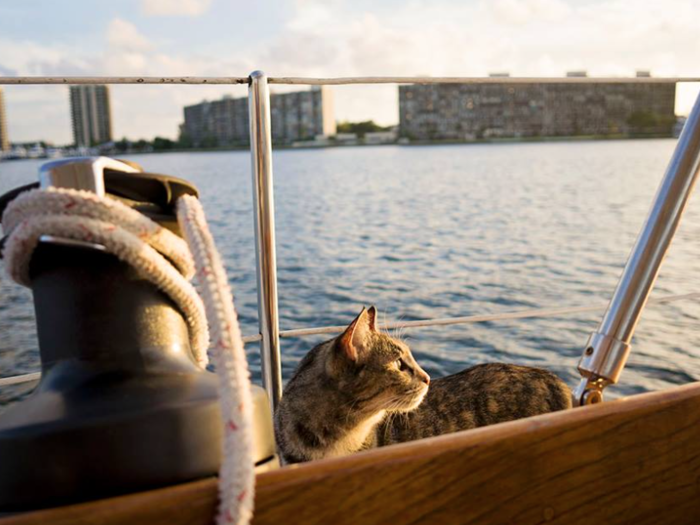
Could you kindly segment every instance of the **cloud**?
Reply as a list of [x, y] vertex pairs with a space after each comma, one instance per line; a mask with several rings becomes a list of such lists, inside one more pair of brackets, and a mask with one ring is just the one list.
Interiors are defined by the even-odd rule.
[[141, 8], [143, 13], [150, 16], [199, 16], [206, 12], [209, 8], [211, 0], [141, 0]]
[[14, 69], [8, 68], [1, 65], [0, 66], [0, 75], [5, 76], [15, 76], [19, 73]]
[[488, 4], [490, 8], [496, 17], [501, 21], [512, 24], [525, 24], [534, 21], [540, 21], [544, 20], [548, 22], [559, 21], [572, 14], [572, 8], [567, 4], [561, 0], [494, 0]]
[[[225, 58], [214, 59], [209, 56], [168, 54], [139, 32], [134, 23], [117, 17], [109, 22], [105, 31], [104, 46], [91, 48], [67, 45], [44, 45], [29, 41], [19, 41], [0, 38], [0, 74], [9, 75], [65, 76], [174, 75], [212, 76], [227, 72], [252, 71], [253, 65], [245, 59]], [[116, 137], [149, 138], [160, 136], [175, 137], [182, 118], [182, 107], [206, 98], [215, 99], [226, 93], [245, 95], [245, 87], [237, 91], [230, 86], [111, 86], [113, 128]], [[45, 139], [62, 145], [72, 141], [68, 89], [64, 86], [9, 86], [4, 90], [10, 139], [19, 142]]]
[[[508, 71], [515, 76], [563, 76], [568, 70], [585, 69], [593, 76], [633, 76], [636, 69], [650, 69], [655, 76], [697, 76], [699, 71], [700, 41], [693, 23], [700, 18], [700, 3], [684, 0], [659, 3], [653, 0], [614, 0], [603, 2], [565, 2], [561, 0], [488, 0], [452, 3], [418, 0], [403, 2], [400, 9], [375, 3], [369, 9], [366, 2], [297, 0], [296, 9], [276, 38], [261, 46], [255, 54], [270, 75], [316, 76], [413, 75], [454, 76], [482, 76], [494, 71]], [[397, 121], [396, 88], [388, 87], [335, 88], [336, 114], [337, 119], [373, 118], [387, 124]], [[691, 101], [679, 88], [679, 112], [688, 112]]]
[[135, 25], [120, 18], [115, 18], [109, 24], [107, 31], [107, 42], [109, 46], [126, 51], [135, 52], [149, 51], [153, 47], [148, 38], [141, 34], [138, 30]]
[[0, 68], [13, 71], [18, 75], [45, 75], [62, 73], [47, 73], [46, 71], [61, 65], [69, 65], [71, 70], [75, 70], [74, 64], [86, 62], [82, 50], [65, 45], [45, 45], [27, 40], [11, 40], [0, 36]]
[[[243, 75], [260, 68], [272, 76], [346, 76], [387, 75], [480, 76], [495, 71], [508, 71], [515, 76], [563, 76], [567, 70], [586, 69], [591, 76], [634, 75], [635, 69], [650, 69], [655, 76], [698, 76], [700, 44], [694, 24], [700, 17], [700, 4], [690, 1], [620, 0], [568, 3], [558, 0], [486, 0], [471, 2], [408, 0], [399, 8], [370, 0], [297, 0], [275, 29], [259, 40], [250, 40], [242, 47], [223, 38], [214, 48], [190, 40], [185, 34], [174, 43], [161, 37], [149, 39], [129, 20], [115, 17], [106, 27], [104, 45], [88, 49], [66, 45], [41, 45], [28, 41], [11, 41], [0, 37], [0, 69], [28, 75], [191, 75], [196, 76]], [[229, 94], [245, 96], [245, 89], [228, 86], [115, 86], [112, 91], [116, 135], [151, 138], [155, 135], [175, 137], [184, 105]], [[397, 122], [398, 114], [396, 86], [334, 87], [336, 119], [366, 120], [371, 118], [385, 125]], [[28, 103], [12, 110], [12, 134], [23, 138], [64, 137], [67, 132], [48, 121], [45, 127], [30, 128], [22, 112], [31, 110]], [[679, 88], [679, 112], [687, 112], [695, 92]], [[61, 91], [62, 111], [68, 114], [67, 95]], [[274, 91], [297, 90], [301, 87], [272, 86]], [[179, 10], [182, 2], [168, 2]], [[11, 105], [14, 91], [5, 97]]]
[[[290, 62], [296, 67], [342, 69], [345, 75], [380, 74], [483, 75], [495, 70], [510, 70], [513, 75], [565, 74], [568, 69], [587, 68], [591, 74], [632, 75], [637, 68], [651, 69], [658, 74], [692, 74], [698, 70], [696, 58], [700, 52], [700, 41], [693, 21], [700, 19], [700, 4], [686, 0], [668, 1], [661, 5], [654, 0], [613, 0], [605, 2], [566, 3], [562, 0], [485, 0], [467, 3], [428, 2], [416, 0], [403, 3], [400, 9], [357, 9], [349, 2], [318, 3], [298, 0], [297, 9], [275, 41], [265, 47], [263, 54], [268, 61], [276, 55], [284, 56], [281, 67]], [[305, 51], [297, 57], [290, 57], [298, 44]]]

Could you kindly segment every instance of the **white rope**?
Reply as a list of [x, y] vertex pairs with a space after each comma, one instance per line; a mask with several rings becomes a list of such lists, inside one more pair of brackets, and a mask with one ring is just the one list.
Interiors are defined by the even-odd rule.
[[[22, 220], [38, 216], [67, 215], [96, 219], [126, 230], [137, 236], [168, 258], [188, 280], [194, 276], [194, 266], [187, 243], [178, 236], [149, 219], [142, 214], [114, 199], [104, 199], [91, 192], [56, 188], [50, 188], [45, 191], [37, 190], [23, 193], [13, 200], [12, 206], [7, 208], [3, 216], [3, 226], [8, 231], [14, 229]], [[77, 192], [79, 198], [73, 198]]]
[[199, 201], [192, 196], [183, 196], [178, 201], [177, 206], [179, 222], [193, 253], [201, 287], [207, 316], [211, 323], [213, 344], [211, 350], [219, 377], [221, 411], [224, 424], [224, 461], [221, 468], [219, 485], [220, 505], [218, 523], [248, 523], [252, 517], [255, 480], [254, 466], [251, 460], [253, 456], [252, 415], [253, 408], [248, 367], [238, 320], [234, 307], [233, 298], [223, 264], [209, 229]]
[[[224, 431], [223, 461], [220, 472], [220, 510], [217, 520], [219, 524], [247, 525], [251, 519], [254, 499], [254, 476], [252, 418], [252, 402], [249, 376], [243, 343], [226, 274], [198, 200], [193, 197], [182, 197], [177, 204], [179, 221], [188, 243], [136, 211], [113, 199], [78, 190], [49, 188], [45, 190], [32, 190], [21, 195], [8, 205], [3, 216], [3, 227], [8, 236], [3, 253], [7, 274], [19, 284], [29, 285], [28, 264], [41, 236], [46, 235], [99, 244], [118, 258], [134, 267], [142, 277], [153, 283], [176, 303], [186, 317], [194, 358], [201, 367], [206, 366], [209, 341], [208, 318], [211, 323], [213, 340], [212, 353], [216, 363]], [[196, 273], [203, 290], [204, 303], [188, 280]], [[35, 374], [27, 374], [22, 382], [34, 379]]]
[[[172, 299], [181, 309], [188, 324], [191, 344], [195, 358], [202, 367], [207, 364], [208, 331], [204, 307], [198, 294], [186, 277], [192, 277], [194, 267], [185, 243], [175, 235], [139, 213], [118, 201], [99, 197], [93, 193], [79, 190], [49, 188], [45, 190], [31, 190], [21, 195], [8, 206], [3, 216], [3, 227], [9, 235], [4, 251], [6, 270], [10, 277], [19, 284], [30, 286], [28, 269], [31, 256], [42, 235], [49, 235], [100, 244], [121, 260], [131, 265]], [[181, 269], [183, 274], [163, 256], [168, 256]]]

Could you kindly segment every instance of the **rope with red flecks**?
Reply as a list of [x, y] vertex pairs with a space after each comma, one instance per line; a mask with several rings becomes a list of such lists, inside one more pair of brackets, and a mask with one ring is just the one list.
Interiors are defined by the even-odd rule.
[[201, 204], [194, 196], [183, 196], [178, 200], [177, 209], [179, 222], [193, 254], [207, 316], [211, 323], [212, 355], [219, 378], [222, 417], [224, 421], [224, 458], [219, 477], [220, 504], [218, 523], [247, 523], [253, 515], [255, 475], [253, 460], [252, 412], [253, 408], [248, 368], [240, 329], [231, 292], [223, 264], [207, 224]]
[[[129, 207], [114, 199], [79, 190], [50, 188], [24, 192], [8, 205], [2, 217], [3, 229], [8, 236], [3, 253], [7, 273], [18, 284], [29, 285], [28, 265], [33, 252], [42, 236], [48, 235], [101, 245], [105, 250], [131, 266], [170, 297], [182, 311], [187, 322], [193, 355], [201, 367], [206, 366], [208, 346], [214, 361], [218, 377], [224, 432], [224, 454], [219, 479], [220, 507], [217, 519], [219, 524], [246, 525], [252, 517], [255, 478], [253, 456], [252, 415], [253, 410], [248, 367], [232, 294], [221, 259], [216, 248], [199, 201], [191, 196], [180, 197], [177, 204], [178, 219], [186, 241]], [[189, 281], [195, 274], [200, 284], [203, 300]]]

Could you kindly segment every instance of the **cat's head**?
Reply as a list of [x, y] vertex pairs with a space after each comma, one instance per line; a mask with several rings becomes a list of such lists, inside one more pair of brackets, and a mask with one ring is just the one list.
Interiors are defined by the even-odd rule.
[[362, 408], [371, 411], [386, 410], [392, 412], [404, 412], [412, 410], [419, 406], [428, 391], [429, 375], [417, 364], [409, 348], [405, 343], [376, 330], [376, 308], [372, 306], [368, 309], [363, 308], [361, 312], [342, 334], [333, 341], [331, 349], [332, 357], [327, 363], [327, 373], [337, 381], [339, 389], [358, 401]]

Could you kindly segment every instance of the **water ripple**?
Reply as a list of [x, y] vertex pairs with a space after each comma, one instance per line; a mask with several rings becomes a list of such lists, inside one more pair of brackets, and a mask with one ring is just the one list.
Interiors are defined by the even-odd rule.
[[[383, 319], [408, 320], [489, 313], [511, 310], [605, 302], [612, 292], [676, 141], [669, 140], [457, 146], [352, 148], [274, 152], [280, 313], [282, 329], [349, 323], [363, 305], [376, 304]], [[481, 362], [502, 360], [551, 368], [572, 385], [577, 381], [576, 365], [583, 345], [600, 317], [584, 312], [578, 315], [403, 331], [406, 338], [429, 373], [438, 377]], [[132, 156], [149, 170], [188, 178], [199, 186], [214, 235], [225, 258], [244, 333], [257, 333], [255, 258], [248, 153], [242, 152]], [[644, 314], [634, 339], [632, 354], [619, 386], [610, 390], [615, 395], [658, 389], [700, 379], [700, 305], [691, 302], [651, 307]], [[5, 375], [32, 371], [39, 365], [31, 293], [0, 279], [0, 374]], [[655, 295], [700, 291], [700, 210], [692, 200], [661, 272]], [[0, 193], [34, 179], [39, 162], [0, 163]], [[283, 340], [283, 377], [287, 378], [300, 358], [324, 337]], [[254, 380], [261, 380], [256, 344], [247, 348]], [[0, 405], [26, 394], [26, 388], [0, 390]]]

